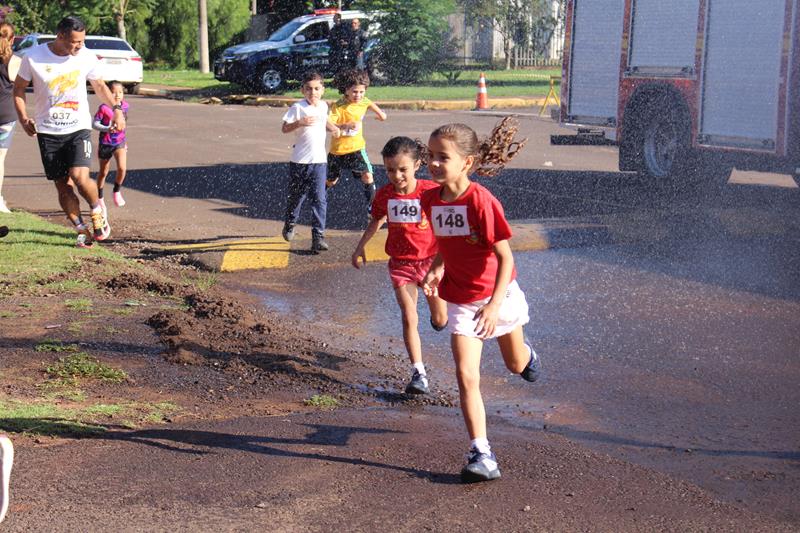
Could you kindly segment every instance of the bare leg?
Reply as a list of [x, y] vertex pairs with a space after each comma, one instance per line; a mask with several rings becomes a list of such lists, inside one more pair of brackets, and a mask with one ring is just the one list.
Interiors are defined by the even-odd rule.
[[451, 344], [456, 367], [461, 408], [470, 439], [486, 438], [486, 414], [480, 390], [480, 360], [483, 343], [482, 339], [457, 335], [451, 335]]
[[69, 176], [77, 188], [81, 196], [89, 203], [91, 208], [93, 209], [98, 206], [98, 191], [97, 184], [90, 177], [90, 172], [88, 167], [73, 167], [69, 169]]
[[114, 156], [117, 166], [116, 170], [115, 183], [116, 186], [121, 186], [125, 179], [127, 171], [127, 148], [121, 148], [114, 151]]
[[98, 191], [103, 188], [107, 177], [109, 173], [110, 165], [110, 159], [106, 160], [100, 159], [99, 162], [99, 170], [97, 176], [97, 185]]
[[403, 335], [404, 341], [411, 364], [422, 362], [421, 343], [418, 331], [418, 319], [417, 304], [418, 292], [417, 287], [413, 284], [407, 284], [403, 286], [395, 288], [395, 295], [401, 311], [403, 326]]
[[2, 187], [4, 179], [4, 163], [5, 159], [8, 149], [0, 149], [0, 212], [5, 213], [10, 212], [6, 205], [2, 195]]
[[59, 180], [55, 180], [54, 183], [58, 192], [59, 202], [62, 209], [72, 223], [77, 226], [80, 215], [80, 203], [71, 183], [68, 179], [63, 179]]
[[436, 295], [431, 296], [426, 296], [426, 297], [430, 311], [431, 319], [434, 325], [442, 328], [448, 322], [447, 311], [447, 303]]
[[506, 366], [512, 373], [519, 374], [525, 369], [531, 358], [531, 354], [529, 349], [525, 344], [522, 326], [518, 326], [509, 333], [497, 338], [498, 343]]

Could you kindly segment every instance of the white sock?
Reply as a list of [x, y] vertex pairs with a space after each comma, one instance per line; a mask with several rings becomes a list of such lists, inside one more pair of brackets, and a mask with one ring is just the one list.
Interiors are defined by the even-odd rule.
[[102, 212], [102, 208], [99, 202], [99, 200], [97, 205], [92, 207], [92, 213], [100, 213]]
[[484, 437], [485, 438], [478, 438], [471, 440], [470, 447], [476, 450], [481, 453], [490, 453], [491, 449], [488, 439]]
[[413, 363], [413, 369], [416, 369], [419, 373], [421, 375], [426, 375], [426, 371], [423, 362]]

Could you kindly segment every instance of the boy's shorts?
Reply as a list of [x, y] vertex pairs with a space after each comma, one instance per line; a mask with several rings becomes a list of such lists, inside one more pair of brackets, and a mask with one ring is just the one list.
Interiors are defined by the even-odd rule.
[[13, 131], [16, 121], [11, 122], [0, 125], [0, 149], [9, 149], [11, 145], [13, 137]]
[[114, 153], [119, 149], [127, 149], [127, 145], [125, 144], [109, 145], [111, 144], [100, 144], [98, 151], [98, 156], [100, 160], [108, 160], [112, 158]]
[[419, 260], [403, 260], [391, 258], [387, 264], [391, 281], [394, 288], [398, 288], [408, 284], [414, 284], [420, 287], [425, 276], [429, 270], [435, 256], [432, 256], [428, 258]]
[[328, 179], [333, 180], [337, 179], [341, 176], [341, 172], [345, 170], [350, 170], [355, 178], [360, 178], [362, 174], [367, 172], [372, 173], [373, 169], [368, 157], [365, 148], [358, 151], [340, 155], [336, 155], [331, 153], [328, 154]]
[[[512, 332], [516, 327], [526, 325], [529, 321], [529, 308], [524, 295], [515, 279], [508, 286], [505, 299], [501, 305], [494, 334], [490, 338], [497, 338]], [[490, 298], [486, 298], [466, 304], [458, 304], [447, 302], [448, 326], [450, 333], [467, 337], [479, 337], [475, 330], [478, 322], [474, 317], [479, 308], [489, 302]]]

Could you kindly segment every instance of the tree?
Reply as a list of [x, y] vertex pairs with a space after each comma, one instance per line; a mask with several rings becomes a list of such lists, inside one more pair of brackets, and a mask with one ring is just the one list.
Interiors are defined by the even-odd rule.
[[113, 19], [116, 24], [116, 32], [119, 37], [128, 41], [126, 22], [126, 18], [137, 12], [149, 15], [156, 3], [156, 0], [108, 0], [110, 4]]
[[390, 82], [408, 84], [413, 83], [435, 71], [445, 59], [451, 46], [447, 16], [455, 12], [455, 4], [453, 0], [440, 0], [435, 2], [428, 0], [367, 0], [352, 5], [367, 11], [377, 11], [375, 22], [380, 25], [380, 41], [376, 52], [377, 66]]
[[[460, 0], [468, 20], [487, 19], [492, 21], [493, 29], [501, 35], [503, 42], [503, 49], [506, 69], [511, 68], [511, 61], [515, 45], [533, 46], [540, 54], [547, 45], [559, 20], [552, 15], [551, 7], [553, 0]], [[564, 0], [558, 0], [561, 5]]]

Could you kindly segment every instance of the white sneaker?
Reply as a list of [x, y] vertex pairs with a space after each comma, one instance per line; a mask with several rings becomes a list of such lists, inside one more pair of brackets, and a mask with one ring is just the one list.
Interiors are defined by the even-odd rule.
[[0, 213], [11, 213], [10, 209], [6, 206], [4, 199], [0, 196]]
[[9, 504], [9, 492], [10, 478], [14, 457], [14, 450], [10, 439], [4, 435], [0, 437], [0, 474], [2, 477], [0, 480], [0, 522], [2, 522], [7, 512]]

